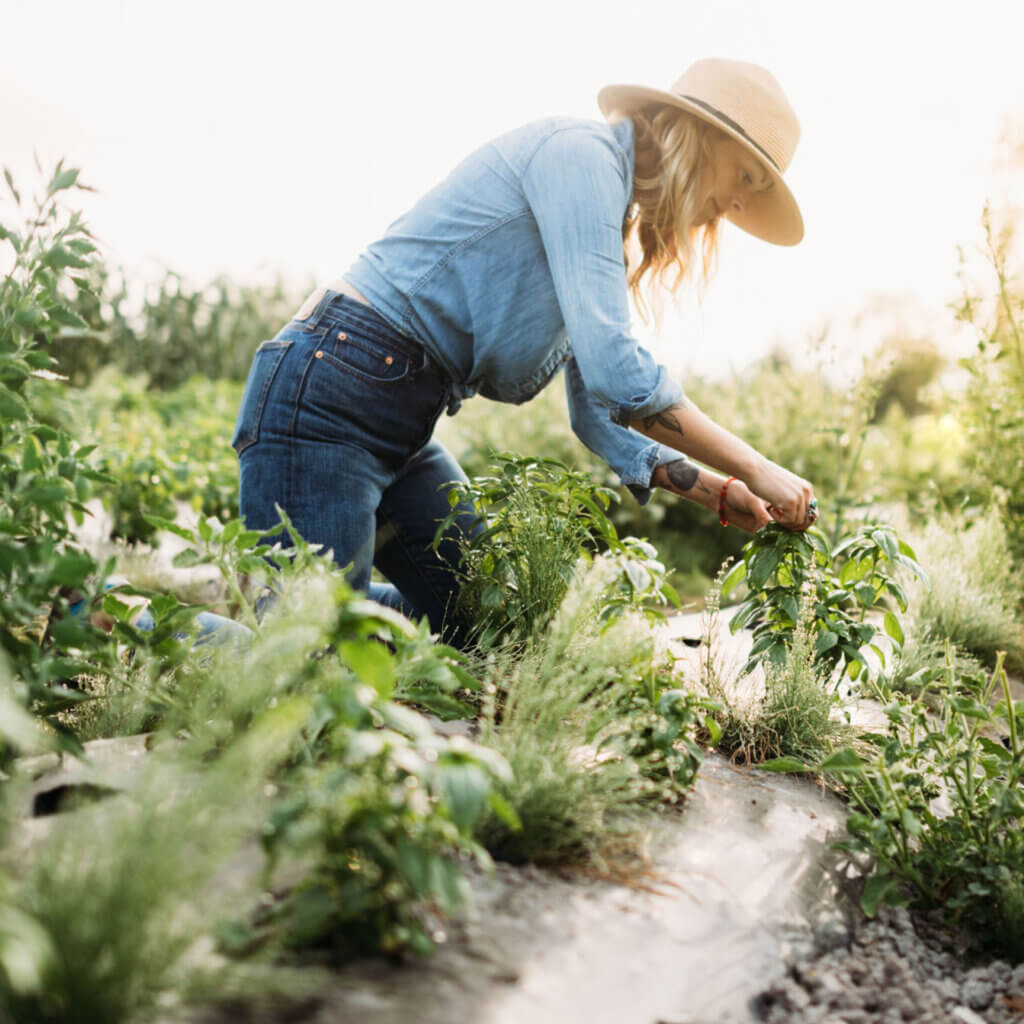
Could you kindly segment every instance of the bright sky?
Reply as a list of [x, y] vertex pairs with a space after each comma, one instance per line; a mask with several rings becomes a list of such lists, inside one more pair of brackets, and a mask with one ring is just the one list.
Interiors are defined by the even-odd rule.
[[[801, 119], [803, 134], [788, 180], [803, 210], [807, 233], [802, 245], [785, 250], [726, 229], [718, 273], [701, 308], [688, 301], [655, 347], [673, 366], [709, 371], [741, 366], [779, 340], [796, 352], [829, 320], [844, 343], [873, 349], [893, 314], [910, 330], [954, 331], [946, 306], [956, 295], [957, 246], [978, 243], [980, 209], [992, 190], [991, 163], [1006, 117], [1024, 109], [1024, 76], [1019, 72], [1024, 3], [988, 0], [865, 0], [856, 4], [810, 0], [665, 0], [523, 0], [503, 5], [479, 0], [290, 0], [178, 0], [173, 5], [145, 0], [0, 0], [4, 42], [0, 76], [0, 160], [27, 182], [34, 151], [48, 168], [61, 156], [100, 192], [80, 201], [110, 260], [141, 280], [175, 268], [197, 284], [222, 271], [238, 279], [329, 280], [345, 270], [363, 246], [478, 143], [532, 119], [557, 113], [599, 118], [595, 95], [604, 83], [629, 82], [667, 88], [689, 63], [706, 55], [760, 62], [776, 75]], [[855, 313], [882, 308], [870, 316], [851, 334]]]

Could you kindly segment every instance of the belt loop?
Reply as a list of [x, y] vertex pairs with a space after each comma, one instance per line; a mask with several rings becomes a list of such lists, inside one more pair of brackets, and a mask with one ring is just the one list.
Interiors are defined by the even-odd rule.
[[331, 301], [337, 297], [338, 293], [326, 287], [310, 318], [310, 326], [315, 327], [319, 326], [319, 322]]

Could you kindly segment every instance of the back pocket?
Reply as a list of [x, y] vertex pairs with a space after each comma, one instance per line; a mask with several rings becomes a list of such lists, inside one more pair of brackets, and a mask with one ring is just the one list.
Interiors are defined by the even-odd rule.
[[255, 353], [244, 390], [232, 440], [232, 445], [238, 455], [259, 439], [260, 426], [268, 394], [282, 360], [293, 343], [291, 339], [276, 338], [262, 343]]

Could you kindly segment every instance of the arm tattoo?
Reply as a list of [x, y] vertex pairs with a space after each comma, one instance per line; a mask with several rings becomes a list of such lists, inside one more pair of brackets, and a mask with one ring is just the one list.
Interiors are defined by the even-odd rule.
[[665, 467], [670, 483], [679, 491], [689, 491], [695, 487], [704, 493], [708, 494], [712, 492], [699, 480], [699, 469], [684, 458], [670, 463]]
[[643, 418], [644, 429], [649, 430], [657, 424], [667, 431], [677, 433], [682, 437], [684, 433], [682, 428], [673, 413], [674, 410], [682, 410], [686, 403], [680, 402], [662, 411]]

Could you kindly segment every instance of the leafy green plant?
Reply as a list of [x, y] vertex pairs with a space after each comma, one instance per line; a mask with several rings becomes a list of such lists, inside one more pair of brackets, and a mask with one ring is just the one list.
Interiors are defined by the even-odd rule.
[[61, 204], [62, 194], [78, 186], [78, 171], [58, 165], [43, 192], [30, 207], [5, 169], [7, 186], [25, 225], [0, 225], [0, 239], [14, 250], [13, 266], [0, 283], [0, 642], [24, 688], [24, 701], [61, 735], [69, 749], [77, 749], [76, 741], [57, 715], [83, 697], [62, 681], [86, 671], [102, 671], [114, 652], [108, 635], [70, 614], [66, 595], [76, 588], [92, 599], [97, 593], [98, 563], [74, 542], [70, 518], [80, 523], [94, 486], [108, 479], [90, 465], [91, 447], [79, 445], [66, 430], [43, 423], [38, 413], [40, 391], [60, 390], [61, 380], [52, 371], [54, 360], [47, 347], [62, 331], [81, 324], [66, 295], [89, 288], [81, 274], [94, 262], [96, 249], [79, 213], [66, 213]]
[[844, 849], [873, 856], [874, 866], [863, 897], [864, 910], [873, 914], [879, 904], [910, 901], [916, 906], [938, 910], [972, 934], [978, 943], [1019, 959], [1024, 958], [1024, 710], [1024, 701], [1014, 701], [1000, 656], [991, 674], [955, 675], [951, 669], [940, 689], [942, 699], [929, 711], [925, 701], [895, 701], [886, 709], [890, 724], [889, 734], [871, 737], [877, 753], [867, 758], [848, 750], [837, 751], [817, 766], [841, 782], [854, 809], [846, 825], [851, 837], [842, 844]]
[[[21, 1022], [118, 1022], [152, 1015], [161, 1002], [180, 1001], [187, 989], [208, 997], [231, 986], [245, 968], [188, 956], [234, 899], [255, 899], [254, 880], [235, 879], [231, 889], [210, 884], [238, 853], [247, 835], [259, 825], [265, 780], [294, 742], [301, 721], [284, 706], [266, 711], [241, 743], [201, 773], [168, 750], [153, 753], [132, 782], [131, 791], [57, 817], [46, 840], [20, 856], [0, 876], [0, 1018]], [[245, 973], [249, 991], [258, 992], [272, 982], [268, 971]]]
[[787, 657], [783, 663], [767, 663], [764, 693], [758, 700], [740, 704], [713, 674], [708, 677], [710, 692], [720, 708], [718, 719], [719, 734], [710, 738], [716, 747], [736, 760], [772, 770], [794, 761], [816, 763], [838, 746], [850, 739], [851, 729], [841, 718], [840, 696], [830, 677], [830, 670], [819, 661], [811, 626], [814, 618], [814, 592], [808, 584], [802, 601], [797, 624], [787, 645]]
[[870, 610], [883, 610], [884, 629], [895, 646], [903, 643], [903, 632], [896, 614], [884, 608], [886, 599], [894, 599], [901, 611], [906, 611], [906, 595], [895, 573], [901, 568], [923, 576], [912, 549], [888, 527], [867, 524], [833, 550], [824, 535], [815, 529], [800, 534], [771, 523], [756, 534], [744, 547], [743, 558], [725, 577], [722, 587], [723, 596], [744, 578], [750, 592], [729, 624], [733, 632], [754, 621], [754, 642], [744, 672], [750, 672], [763, 658], [777, 666], [783, 664], [799, 618], [801, 595], [806, 586], [813, 592], [813, 618], [809, 624], [817, 658], [830, 670], [845, 667], [853, 679], [869, 666], [863, 651], [869, 647], [884, 665], [885, 656], [881, 648], [872, 643], [878, 628], [864, 618]]
[[476, 624], [478, 642], [485, 647], [510, 637], [521, 643], [545, 627], [565, 595], [579, 560], [602, 548], [621, 554], [621, 578], [610, 588], [601, 615], [607, 616], [622, 608], [650, 602], [679, 604], [678, 595], [667, 581], [665, 569], [652, 546], [634, 538], [621, 539], [606, 512], [617, 495], [611, 489], [596, 485], [588, 475], [570, 470], [556, 460], [507, 455], [499, 455], [494, 474], [455, 485], [449, 493], [453, 511], [438, 527], [436, 543], [460, 515], [458, 504], [470, 502], [476, 511], [478, 530], [463, 538], [463, 583], [459, 599], [460, 609]]

